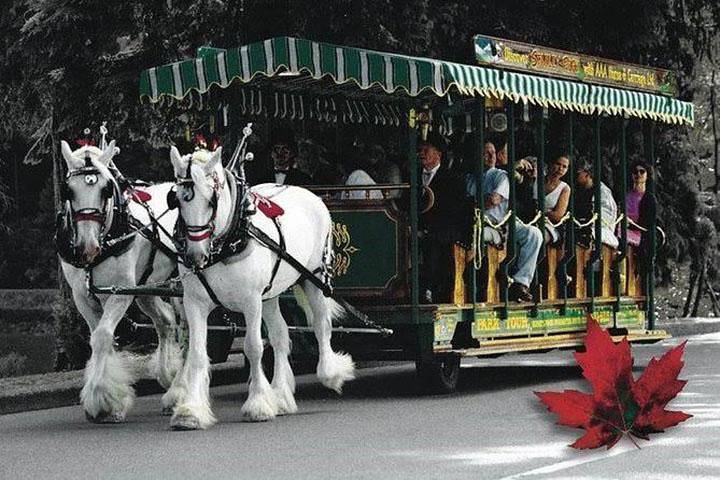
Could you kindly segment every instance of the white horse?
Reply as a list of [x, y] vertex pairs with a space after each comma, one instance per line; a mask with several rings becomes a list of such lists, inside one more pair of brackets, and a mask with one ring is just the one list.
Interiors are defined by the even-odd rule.
[[[228, 227], [233, 207], [235, 189], [221, 165], [221, 147], [212, 153], [203, 150], [183, 156], [172, 146], [170, 155], [177, 181], [177, 195], [181, 216], [186, 225], [185, 237], [187, 244], [185, 255], [186, 266], [180, 268], [181, 272], [188, 268], [200, 269], [214, 295], [225, 308], [244, 313], [246, 325], [244, 352], [250, 364], [249, 395], [241, 410], [244, 419], [251, 421], [266, 421], [277, 415], [294, 413], [298, 410], [294, 399], [295, 381], [288, 359], [290, 344], [287, 326], [280, 312], [278, 296], [299, 281], [309, 303], [306, 314], [313, 326], [319, 346], [318, 378], [327, 387], [340, 392], [345, 381], [354, 378], [354, 365], [350, 355], [334, 352], [330, 346], [332, 319], [343, 310], [336, 302], [324, 296], [321, 290], [309, 281], [301, 280], [299, 272], [283, 260], [273, 279], [273, 271], [278, 255], [251, 238], [241, 253], [209, 266], [211, 241], [224, 233]], [[189, 327], [189, 347], [184, 367], [165, 396], [164, 404], [176, 404], [171, 424], [174, 429], [207, 428], [215, 422], [209, 400], [209, 364], [206, 352], [206, 318], [216, 305], [196, 274], [183, 277], [185, 311]], [[252, 189], [270, 197], [285, 210], [279, 220], [288, 252], [310, 271], [323, 268], [327, 256], [323, 253], [332, 246], [330, 214], [321, 200], [306, 189], [265, 184]], [[275, 353], [272, 385], [268, 382], [261, 365], [263, 346], [261, 335], [261, 320], [266, 322], [269, 339]], [[250, 217], [251, 223], [278, 242], [279, 236], [274, 222], [259, 211]]]
[[[74, 237], [72, 247], [73, 265], [61, 258], [63, 273], [71, 288], [75, 304], [90, 328], [92, 353], [85, 370], [85, 380], [81, 395], [81, 400], [88, 419], [95, 422], [117, 423], [123, 421], [134, 400], [133, 382], [149, 370], [164, 388], [169, 388], [182, 362], [180, 348], [175, 336], [177, 327], [174, 307], [155, 296], [137, 296], [137, 305], [153, 320], [158, 336], [158, 347], [151, 361], [128, 355], [120, 355], [113, 346], [115, 328], [132, 302], [134, 296], [120, 295], [90, 295], [87, 290], [85, 266], [92, 265], [92, 275], [96, 286], [136, 285], [151, 260], [151, 242], [140, 235], [135, 235], [126, 251], [116, 256], [109, 256], [96, 265], [92, 264], [103, 252], [102, 236], [107, 232], [113, 220], [113, 205], [117, 200], [115, 180], [108, 167], [113, 156], [118, 152], [113, 141], [103, 150], [93, 146], [84, 146], [74, 151], [62, 140], [61, 150], [68, 167], [65, 189], [66, 208], [69, 209]], [[148, 282], [162, 281], [170, 277], [175, 268], [176, 260], [158, 251], [154, 258]], [[155, 213], [166, 211], [166, 195], [173, 184], [167, 183], [146, 188], [151, 197], [148, 204]], [[129, 202], [129, 213], [146, 226], [150, 221], [147, 211], [135, 202]], [[160, 221], [164, 228], [172, 229], [177, 217], [176, 212], [168, 212]]]

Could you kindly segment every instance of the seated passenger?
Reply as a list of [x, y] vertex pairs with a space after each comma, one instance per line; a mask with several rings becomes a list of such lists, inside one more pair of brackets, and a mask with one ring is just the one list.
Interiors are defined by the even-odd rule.
[[422, 166], [421, 177], [422, 185], [432, 191], [433, 204], [420, 215], [420, 228], [423, 233], [422, 249], [424, 264], [422, 272], [422, 283], [426, 289], [423, 300], [427, 302], [449, 302], [453, 293], [455, 268], [453, 252], [453, 244], [467, 244], [472, 217], [471, 206], [464, 194], [462, 180], [450, 172], [442, 163], [446, 145], [441, 136], [431, 131], [426, 140], [419, 143], [418, 156]]
[[647, 231], [652, 226], [652, 222], [656, 214], [656, 205], [654, 197], [646, 193], [647, 183], [652, 175], [652, 167], [648, 164], [641, 160], [633, 163], [631, 169], [633, 187], [626, 195], [626, 210], [628, 218], [645, 231], [638, 228], [629, 223], [627, 235], [628, 244], [638, 247], [638, 255], [640, 260], [638, 263], [640, 274], [647, 274], [650, 265], [651, 251], [650, 237]]
[[276, 130], [271, 134], [269, 157], [252, 162], [246, 166], [246, 175], [250, 184], [254, 185], [264, 183], [275, 183], [279, 185], [309, 185], [312, 181], [311, 177], [297, 168], [296, 157], [297, 148], [292, 130], [288, 129]]
[[566, 215], [570, 197], [570, 186], [562, 180], [569, 167], [569, 158], [565, 155], [559, 155], [550, 165], [544, 183], [544, 211], [547, 220], [545, 223], [545, 243], [557, 244], [561, 239], [561, 227], [554, 226]]
[[[511, 275], [513, 282], [510, 287], [509, 295], [512, 300], [531, 302], [533, 298], [529, 288], [536, 271], [538, 253], [542, 245], [543, 237], [539, 229], [534, 226], [527, 226], [516, 220], [515, 227], [516, 238], [519, 249], [515, 266], [515, 271]], [[506, 171], [496, 167], [497, 161], [494, 145], [489, 142], [485, 144], [484, 159], [486, 168], [483, 187], [485, 196], [484, 203], [484, 215], [494, 223], [502, 221], [508, 212], [509, 190], [509, 179]], [[501, 244], [500, 232], [490, 227], [484, 227], [483, 232], [483, 240], [497, 244]]]
[[[635, 161], [631, 167], [631, 173], [633, 184], [632, 189], [627, 193], [626, 200], [626, 209], [629, 220], [643, 228], [648, 229], [650, 224], [651, 215], [654, 215], [655, 206], [654, 199], [645, 195], [647, 182], [651, 172], [651, 168], [643, 161]], [[627, 238], [630, 245], [636, 246], [640, 246], [644, 232], [631, 224], [628, 228]]]
[[[585, 223], [592, 218], [594, 211], [594, 182], [592, 174], [593, 168], [589, 162], [582, 162], [576, 170], [576, 183], [577, 187], [575, 195], [575, 216], [580, 223]], [[612, 191], [604, 183], [600, 181], [601, 201], [601, 235], [602, 243], [614, 248], [619, 247], [619, 242], [614, 233], [614, 227], [617, 216], [617, 205], [613, 197]], [[579, 231], [578, 242], [587, 248], [591, 247], [594, 227], [591, 225]]]
[[[402, 181], [399, 166], [388, 159], [385, 149], [379, 145], [373, 145], [368, 150], [366, 155], [368, 166], [368, 173], [375, 179], [377, 183], [384, 184], [400, 184]], [[389, 190], [386, 194], [388, 198], [400, 198], [400, 190]]]
[[[367, 186], [378, 184], [368, 172], [368, 164], [361, 159], [356, 159], [347, 163], [345, 167], [349, 173], [344, 183], [349, 186]], [[366, 190], [346, 190], [342, 191], [341, 198], [354, 200], [377, 199], [382, 199], [383, 197], [381, 190], [375, 189], [370, 189]]]

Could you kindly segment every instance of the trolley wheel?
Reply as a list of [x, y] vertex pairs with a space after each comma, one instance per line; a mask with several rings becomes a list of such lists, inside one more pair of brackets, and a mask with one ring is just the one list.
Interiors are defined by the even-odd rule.
[[437, 356], [431, 361], [416, 361], [416, 371], [421, 385], [428, 393], [441, 394], [447, 394], [452, 393], [456, 390], [458, 383], [460, 371], [460, 356], [456, 355]]

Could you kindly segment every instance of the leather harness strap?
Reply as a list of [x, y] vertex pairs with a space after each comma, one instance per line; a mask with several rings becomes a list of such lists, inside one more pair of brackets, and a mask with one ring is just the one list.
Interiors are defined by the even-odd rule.
[[[278, 255], [272, 271], [271, 278], [268, 284], [265, 288], [262, 293], [263, 295], [271, 290], [273, 282], [277, 274], [282, 259], [280, 255]], [[285, 243], [284, 236], [280, 228], [279, 222], [276, 217], [273, 217], [272, 220], [275, 225], [277, 229], [280, 241], [279, 246], [280, 251], [285, 251]]]

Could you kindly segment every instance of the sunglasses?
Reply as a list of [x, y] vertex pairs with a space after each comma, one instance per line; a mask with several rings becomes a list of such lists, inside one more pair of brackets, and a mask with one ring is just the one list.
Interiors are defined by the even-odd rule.
[[634, 168], [633, 174], [638, 174], [638, 175], [647, 173], [647, 171], [645, 169], [641, 168], [636, 168], [635, 170]]

